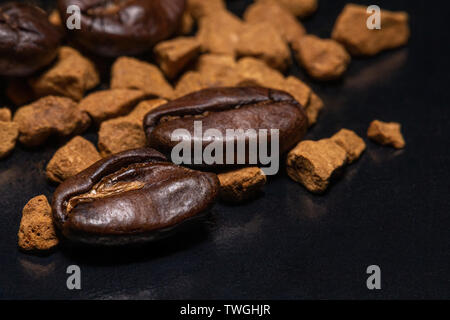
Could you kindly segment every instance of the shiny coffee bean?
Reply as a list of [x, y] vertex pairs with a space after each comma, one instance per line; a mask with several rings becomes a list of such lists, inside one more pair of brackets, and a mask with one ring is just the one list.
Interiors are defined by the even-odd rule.
[[54, 26], [49, 23], [47, 15], [43, 10], [35, 6], [24, 3], [7, 3], [0, 6], [0, 75], [9, 76], [28, 76], [52, 62], [56, 56], [61, 36], [59, 32]]
[[162, 238], [178, 228], [206, 215], [218, 193], [219, 183], [215, 174], [196, 171], [171, 164], [161, 153], [149, 148], [143, 148], [123, 152], [99, 161], [87, 169], [63, 182], [56, 190], [53, 197], [52, 207], [55, 222], [66, 238], [80, 242], [101, 245], [115, 245], [146, 242]]
[[111, 57], [126, 55], [134, 55], [142, 53], [152, 48], [156, 43], [169, 37], [177, 30], [185, 7], [185, 0], [58, 0], [58, 8], [61, 16], [65, 17], [62, 21], [68, 21], [73, 24], [73, 20], [69, 19], [72, 13], [67, 13], [67, 8], [72, 5], [79, 6], [81, 14], [80, 29], [68, 29], [69, 33], [75, 42], [86, 49], [96, 54]]
[[[153, 110], [147, 114], [144, 120], [144, 125], [149, 145], [167, 155], [171, 155], [173, 149], [181, 140], [189, 142], [192, 147], [191, 151], [192, 159], [190, 164], [195, 166], [195, 142], [200, 140], [204, 150], [211, 142], [210, 138], [195, 136], [195, 122], [201, 121], [203, 134], [210, 129], [216, 129], [221, 133], [221, 137], [215, 137], [214, 141], [223, 145], [223, 164], [216, 162], [212, 163], [202, 162], [199, 166], [221, 167], [228, 166], [226, 145], [231, 139], [227, 135], [227, 129], [234, 130], [240, 129], [244, 130], [253, 129], [257, 134], [257, 140], [261, 141], [261, 132], [265, 129], [268, 134], [268, 146], [272, 143], [271, 129], [279, 129], [279, 153], [282, 154], [288, 151], [302, 139], [306, 132], [308, 124], [306, 116], [302, 107], [292, 96], [285, 92], [272, 89], [257, 87], [226, 87], [222, 88], [213, 88], [201, 90], [172, 101]], [[178, 129], [185, 129], [187, 134], [178, 139], [172, 139], [172, 134]], [[245, 159], [247, 165], [250, 154], [249, 143], [245, 139]], [[234, 156], [237, 160], [239, 150], [235, 149]], [[237, 138], [232, 142], [237, 146]], [[233, 164], [238, 164], [236, 159]]]

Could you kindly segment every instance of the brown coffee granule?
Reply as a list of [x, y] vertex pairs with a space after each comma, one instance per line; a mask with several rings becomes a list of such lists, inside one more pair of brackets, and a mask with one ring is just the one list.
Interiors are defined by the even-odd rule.
[[18, 244], [20, 248], [27, 251], [38, 250], [48, 250], [53, 248], [58, 245], [59, 241], [56, 235], [55, 229], [53, 224], [52, 211], [47, 199], [44, 195], [40, 195], [31, 199], [25, 206], [22, 212], [22, 216], [18, 233]]
[[9, 121], [0, 121], [0, 159], [7, 157], [15, 147], [17, 139], [19, 135], [18, 125], [16, 123]]
[[[305, 29], [299, 21], [287, 10], [275, 2], [269, 2], [259, 1], [249, 6], [244, 14], [244, 20], [249, 23], [257, 23], [264, 22], [272, 25], [287, 43], [292, 43], [298, 41], [306, 33]], [[265, 38], [265, 31], [261, 36], [261, 38]]]
[[178, 35], [188, 35], [193, 31], [195, 22], [194, 23], [194, 19], [192, 15], [189, 11], [185, 11], [183, 14], [182, 18], [181, 23], [177, 32]]
[[111, 89], [135, 89], [140, 90], [151, 96], [169, 99], [173, 96], [173, 89], [164, 77], [163, 73], [155, 65], [129, 57], [119, 57], [112, 66], [111, 77]]
[[318, 6], [318, 0], [258, 0], [258, 2], [269, 2], [276, 3], [283, 7], [295, 16], [302, 18], [307, 17], [311, 15], [317, 10]]
[[61, 28], [59, 27], [63, 27], [63, 26], [58, 10], [54, 9], [56, 10], [52, 10], [48, 17], [49, 22], [56, 27]]
[[236, 71], [237, 64], [235, 59], [233, 55], [219, 54], [202, 54], [197, 60], [195, 69], [199, 72], [203, 74], [211, 73], [214, 74], [218, 74], [232, 72]]
[[218, 174], [218, 176], [220, 183], [220, 196], [223, 201], [235, 203], [243, 202], [256, 196], [261, 190], [266, 183], [267, 179], [263, 171], [257, 167], [249, 167]]
[[283, 74], [276, 70], [270, 67], [262, 60], [251, 57], [244, 57], [239, 60], [237, 64], [237, 71], [241, 80], [239, 85], [252, 85], [266, 87], [272, 87], [276, 84], [284, 82], [284, 78]]
[[298, 61], [306, 70], [310, 76], [318, 80], [333, 80], [341, 77], [346, 70], [351, 60], [350, 56], [342, 45], [331, 39], [321, 39], [313, 35], [306, 35], [293, 44], [293, 47], [296, 52], [296, 56]]
[[245, 24], [240, 34], [236, 52], [240, 56], [245, 56], [256, 57], [266, 62], [271, 67], [284, 71], [291, 62], [291, 54], [288, 46], [284, 41], [280, 34], [272, 24], [265, 22], [259, 22], [257, 23], [249, 23]]
[[77, 136], [73, 138], [66, 144], [62, 147], [58, 149], [49, 162], [46, 168], [46, 175], [48, 179], [54, 182], [60, 183], [72, 176], [73, 176], [82, 171], [101, 159], [100, 155], [93, 144], [89, 141], [80, 136]]
[[240, 34], [242, 33], [243, 23], [239, 18], [230, 12], [223, 10], [206, 15], [199, 20], [199, 29], [197, 35], [202, 47], [203, 52], [207, 52], [221, 54], [235, 55], [237, 47], [239, 43]]
[[384, 145], [388, 145], [393, 147], [397, 149], [401, 149], [405, 147], [405, 141], [401, 132], [401, 124], [396, 122], [383, 122], [378, 120], [374, 120], [369, 126], [367, 134], [369, 138], [378, 143]]
[[330, 139], [322, 139], [324, 140], [314, 141], [306, 140], [299, 143], [294, 149], [290, 151], [287, 157], [287, 172], [289, 177], [305, 186], [310, 192], [317, 193], [323, 193], [328, 187], [333, 177], [345, 166], [347, 158], [347, 153], [343, 148]]
[[156, 58], [161, 69], [169, 79], [173, 79], [191, 62], [200, 54], [201, 48], [200, 42], [196, 38], [190, 37], [179, 37], [177, 38], [161, 42], [154, 49]]
[[91, 121], [87, 113], [77, 108], [77, 104], [71, 99], [63, 97], [48, 96], [38, 100], [32, 104], [24, 106], [18, 109], [12, 120], [18, 125], [20, 134], [19, 141], [27, 146], [37, 146], [45, 142], [49, 136], [53, 135], [64, 138], [81, 133], [89, 127]]
[[311, 92], [310, 98], [308, 103], [305, 108], [306, 113], [308, 120], [309, 125], [310, 127], [317, 123], [317, 120], [320, 113], [324, 106], [324, 104], [322, 100], [318, 95], [313, 92]]
[[143, 127], [143, 119], [148, 112], [167, 102], [167, 100], [159, 99], [155, 99], [153, 100], [147, 100], [140, 103], [138, 105], [129, 115], [105, 121], [100, 126], [98, 144], [101, 156], [106, 157], [119, 152], [131, 149], [145, 147], [147, 143], [145, 133]]
[[359, 159], [361, 155], [364, 151], [366, 149], [366, 145], [363, 139], [357, 135], [354, 131], [346, 129], [342, 129], [330, 138], [330, 139], [336, 143], [341, 147], [347, 152], [347, 163], [351, 163]]
[[47, 71], [34, 78], [30, 79], [29, 83], [37, 97], [41, 97], [49, 95], [65, 96], [77, 101], [82, 99], [86, 91], [96, 87], [100, 81], [99, 75], [93, 63], [74, 49], [70, 47], [60, 47], [57, 60]]
[[310, 87], [308, 86], [302, 81], [294, 76], [289, 76], [283, 81], [278, 85], [272, 86], [273, 88], [285, 91], [291, 94], [302, 106], [305, 110], [309, 103], [312, 92]]
[[8, 108], [0, 108], [0, 121], [4, 121], [7, 122], [11, 121], [12, 116], [11, 114], [11, 110]]
[[113, 89], [109, 90], [105, 90], [92, 93], [86, 97], [79, 103], [78, 108], [88, 113], [96, 123], [100, 123], [105, 120], [124, 115], [130, 112], [136, 105], [140, 101], [148, 97], [146, 93], [140, 90], [126, 89]]
[[367, 13], [367, 6], [352, 4], [347, 4], [337, 19], [332, 34], [332, 38], [337, 41], [343, 44], [350, 53], [355, 56], [369, 56], [374, 55], [384, 50], [396, 48], [406, 44], [410, 36], [410, 29], [408, 23], [409, 17], [406, 12], [393, 12], [385, 10], [381, 10], [381, 29], [374, 29], [372, 30], [367, 27], [367, 20], [372, 13]]

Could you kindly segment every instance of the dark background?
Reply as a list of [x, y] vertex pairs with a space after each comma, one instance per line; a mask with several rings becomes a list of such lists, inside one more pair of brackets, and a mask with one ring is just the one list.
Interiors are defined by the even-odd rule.
[[[54, 188], [45, 181], [45, 166], [59, 145], [55, 142], [35, 150], [26, 150], [19, 145], [10, 157], [0, 162], [0, 265], [0, 299], [102, 299], [115, 298], [186, 299], [394, 299], [450, 298], [449, 177], [450, 162], [449, 141], [449, 72], [448, 18], [441, 12], [449, 12], [445, 1], [389, 1], [356, 1], [365, 4], [376, 4], [385, 9], [407, 11], [411, 16], [412, 39], [407, 47], [384, 53], [372, 58], [354, 60], [343, 80], [332, 84], [317, 83], [308, 78], [296, 65], [289, 71], [309, 83], [325, 101], [326, 108], [306, 138], [315, 139], [328, 137], [342, 128], [352, 129], [367, 140], [367, 150], [358, 162], [348, 167], [343, 177], [323, 196], [312, 195], [285, 175], [284, 168], [279, 176], [271, 178], [262, 197], [242, 206], [216, 205], [212, 217], [196, 230], [140, 248], [108, 250], [64, 247], [47, 256], [34, 256], [20, 252], [17, 247], [17, 234], [22, 208], [31, 197], [44, 193], [50, 198]], [[407, 144], [404, 150], [381, 147], [366, 139], [366, 130], [372, 119], [401, 122]], [[321, 0], [318, 12], [304, 22], [308, 32], [324, 37], [329, 37], [334, 21], [347, 1]], [[82, 272], [82, 291], [69, 291], [66, 287], [66, 268], [72, 264], [80, 265]], [[382, 273], [382, 291], [369, 291], [366, 287], [366, 268], [373, 264], [380, 265]], [[241, 14], [249, 1], [227, 1], [232, 12]], [[95, 142], [96, 136], [93, 130], [84, 136]]]

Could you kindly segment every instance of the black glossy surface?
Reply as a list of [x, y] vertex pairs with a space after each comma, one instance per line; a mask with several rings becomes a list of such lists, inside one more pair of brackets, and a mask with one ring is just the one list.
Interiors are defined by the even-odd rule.
[[[398, 151], [368, 142], [368, 149], [359, 162], [349, 167], [342, 178], [323, 196], [314, 196], [282, 174], [269, 180], [264, 197], [242, 206], [217, 205], [211, 218], [202, 228], [140, 249], [110, 250], [62, 248], [49, 256], [39, 257], [17, 251], [17, 233], [22, 208], [30, 197], [43, 193], [50, 197], [54, 188], [45, 181], [44, 168], [58, 144], [31, 151], [18, 147], [8, 159], [0, 162], [0, 196], [2, 207], [0, 218], [0, 298], [97, 298], [205, 299], [214, 298], [236, 299], [247, 298], [308, 299], [325, 298], [450, 298], [449, 181], [450, 177], [449, 124], [449, 53], [446, 19], [440, 12], [448, 12], [444, 1], [389, 1], [375, 2], [386, 9], [409, 11], [411, 15], [412, 38], [408, 47], [379, 55], [374, 58], [354, 60], [343, 81], [332, 84], [317, 84], [308, 79], [295, 67], [292, 71], [311, 84], [326, 102], [326, 109], [307, 137], [317, 139], [330, 136], [342, 127], [352, 129], [364, 137], [368, 124], [375, 118], [402, 123], [407, 145], [405, 150]], [[322, 1], [321, 7], [314, 17], [305, 22], [308, 31], [321, 36], [328, 36], [335, 19], [346, 1]], [[382, 290], [375, 292], [366, 289], [366, 267], [373, 263], [382, 268]], [[66, 267], [76, 263], [82, 268], [82, 291], [66, 290]], [[243, 1], [229, 1], [229, 6], [236, 12], [243, 12]], [[88, 137], [94, 141], [96, 134], [90, 133]]]

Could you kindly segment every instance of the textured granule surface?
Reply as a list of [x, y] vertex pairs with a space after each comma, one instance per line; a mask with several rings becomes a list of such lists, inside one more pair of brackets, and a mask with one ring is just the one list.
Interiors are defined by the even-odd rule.
[[52, 216], [52, 211], [47, 199], [44, 195], [40, 195], [31, 199], [25, 206], [23, 209], [18, 235], [18, 244], [20, 248], [27, 251], [34, 250], [48, 250], [58, 245], [59, 242], [55, 232]]

